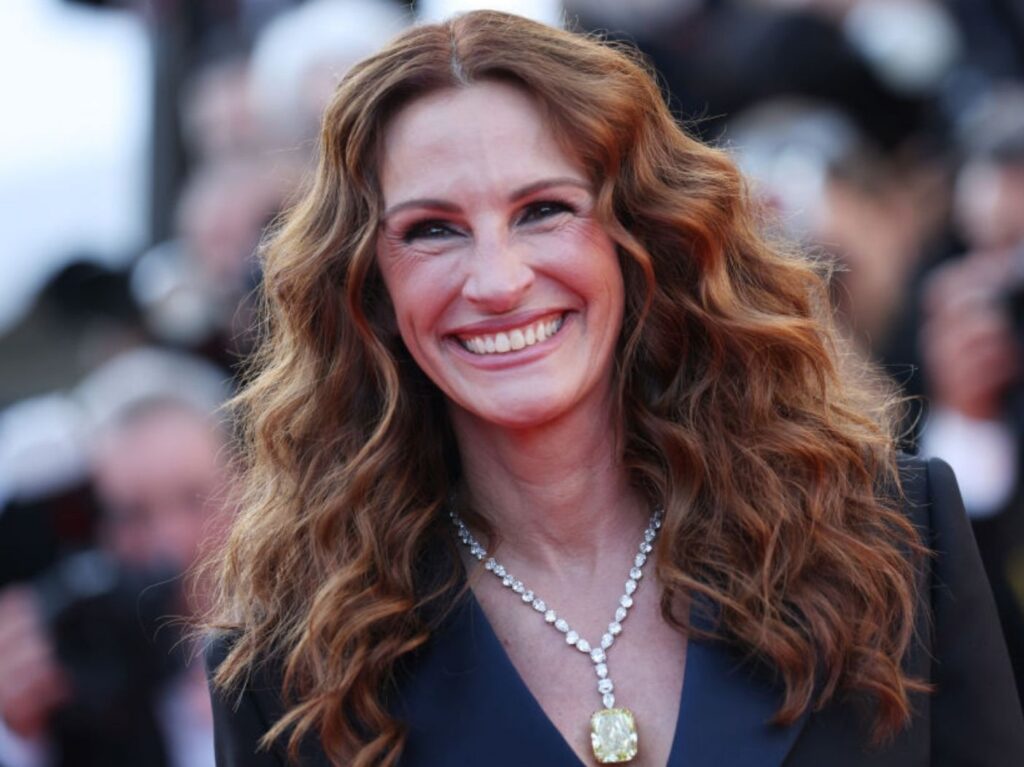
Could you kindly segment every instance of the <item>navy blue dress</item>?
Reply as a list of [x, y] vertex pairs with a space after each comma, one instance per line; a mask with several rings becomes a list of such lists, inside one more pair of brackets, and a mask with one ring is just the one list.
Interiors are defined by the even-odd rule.
[[[843, 697], [785, 727], [769, 724], [782, 693], [772, 675], [741, 661], [726, 642], [690, 641], [676, 729], [668, 763], [672, 767], [910, 767], [929, 765], [1011, 767], [1024, 766], [1024, 722], [992, 600], [952, 473], [942, 461], [907, 461], [902, 468], [908, 513], [936, 554], [922, 576], [919, 636], [904, 662], [909, 672], [936, 685], [934, 694], [913, 696], [914, 716], [910, 726], [884, 747], [870, 748], [862, 702]], [[478, 603], [470, 595], [451, 615], [406, 673], [392, 710], [409, 725], [409, 738], [400, 763], [404, 767], [581, 767], [581, 762], [550, 721], [513, 666]], [[287, 763], [281, 748], [258, 752], [257, 741], [282, 712], [277, 682], [267, 670], [231, 700], [213, 694], [218, 766], [224, 767], [279, 767]], [[305, 743], [300, 764], [324, 767], [330, 763], [316, 740]], [[213, 640], [207, 654], [209, 668], [215, 668], [230, 647], [228, 638]]]

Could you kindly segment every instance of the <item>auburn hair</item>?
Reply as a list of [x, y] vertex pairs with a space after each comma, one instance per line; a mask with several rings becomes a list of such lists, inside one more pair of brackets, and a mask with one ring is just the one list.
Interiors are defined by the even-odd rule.
[[824, 263], [774, 240], [729, 156], [688, 136], [673, 117], [649, 69], [632, 50], [502, 13], [478, 11], [412, 29], [347, 72], [324, 116], [316, 176], [262, 248], [266, 329], [248, 381], [234, 403], [243, 427], [244, 499], [228, 542], [211, 563], [217, 598], [206, 625], [235, 633], [232, 649], [213, 680], [224, 691], [238, 688], [258, 665], [272, 658], [282, 671], [286, 711], [264, 737], [264, 746], [286, 741], [293, 759], [303, 739], [316, 736], [334, 764], [395, 764], [405, 733], [386, 705], [401, 662], [425, 643], [460, 579], [457, 562], [440, 574], [424, 564], [453, 544], [441, 514], [459, 473], [458, 456], [440, 393], [416, 367], [397, 334], [374, 254], [382, 207], [378, 177], [381, 137], [395, 110], [426, 93], [498, 79], [524, 88], [543, 109], [559, 142], [578, 159], [595, 186], [598, 214], [619, 249], [626, 290], [624, 323], [616, 353], [616, 392], [624, 439], [623, 457], [635, 484], [663, 506], [666, 520], [655, 552], [664, 618], [682, 631], [705, 635], [677, 605], [696, 601], [714, 606], [715, 635], [773, 669], [786, 690], [775, 720], [787, 724], [844, 691], [871, 701], [871, 734], [879, 741], [896, 733], [910, 718], [909, 692], [926, 688], [900, 668], [914, 631], [917, 562], [924, 550], [898, 506], [899, 485], [892, 434], [894, 400], [842, 340], [832, 323]]

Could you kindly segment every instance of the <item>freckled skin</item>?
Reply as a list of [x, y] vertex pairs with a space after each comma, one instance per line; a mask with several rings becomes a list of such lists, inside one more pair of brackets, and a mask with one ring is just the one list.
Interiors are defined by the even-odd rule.
[[[386, 213], [378, 246], [378, 261], [395, 310], [398, 327], [409, 352], [462, 416], [500, 427], [519, 429], [539, 427], [571, 411], [592, 408], [606, 420], [615, 342], [621, 329], [624, 285], [614, 244], [594, 215], [592, 186], [579, 164], [559, 147], [530, 96], [511, 84], [484, 83], [435, 93], [411, 103], [397, 114], [386, 131], [381, 176]], [[452, 333], [483, 322], [536, 315], [536, 311], [565, 315], [566, 321], [559, 333], [525, 361], [503, 360], [499, 370], [465, 349]]]

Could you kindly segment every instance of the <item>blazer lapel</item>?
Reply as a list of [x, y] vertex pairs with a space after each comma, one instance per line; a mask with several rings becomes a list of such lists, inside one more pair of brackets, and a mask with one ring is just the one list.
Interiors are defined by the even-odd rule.
[[459, 767], [485, 763], [494, 767], [564, 767], [581, 763], [528, 690], [509, 660], [475, 598], [468, 594], [419, 658], [402, 688], [396, 711], [408, 726], [408, 741], [400, 763], [404, 767]]
[[[768, 723], [782, 700], [782, 690], [751, 664], [744, 664], [730, 651], [726, 643], [691, 640], [688, 644], [684, 681], [679, 715], [668, 767], [777, 767], [782, 764], [809, 716], [806, 711], [792, 726], [782, 727]], [[695, 614], [693, 619], [698, 625], [710, 623]]]
[[[475, 598], [468, 593], [409, 669], [393, 709], [408, 726], [407, 745], [400, 763], [402, 767], [461, 767], [485, 762], [493, 767], [563, 767], [582, 764], [519, 677]], [[667, 767], [780, 767], [806, 722], [807, 712], [789, 727], [768, 724], [782, 698], [782, 690], [752, 664], [743, 664], [725, 643], [689, 640], [683, 688], [675, 734]], [[706, 628], [712, 622], [695, 613], [694, 624]]]

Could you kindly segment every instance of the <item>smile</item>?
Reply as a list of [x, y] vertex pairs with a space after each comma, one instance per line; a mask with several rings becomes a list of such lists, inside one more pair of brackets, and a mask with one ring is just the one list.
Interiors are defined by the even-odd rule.
[[527, 324], [521, 327], [499, 332], [468, 337], [457, 337], [461, 346], [469, 352], [482, 355], [503, 354], [523, 349], [542, 342], [556, 334], [564, 324], [564, 314], [556, 317]]

